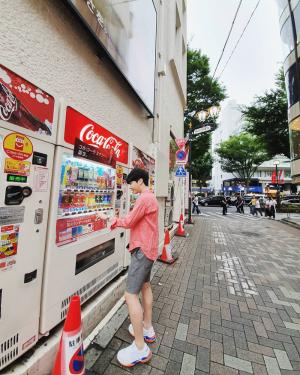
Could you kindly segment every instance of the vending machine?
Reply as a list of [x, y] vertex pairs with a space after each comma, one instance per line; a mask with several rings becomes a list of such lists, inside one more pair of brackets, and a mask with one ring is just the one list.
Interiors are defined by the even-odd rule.
[[57, 118], [56, 100], [52, 96], [2, 65], [0, 65], [0, 371], [33, 346], [38, 341], [42, 277], [45, 248], [48, 213], [50, 198], [51, 181]]
[[107, 225], [107, 221], [101, 220], [98, 213], [103, 212], [112, 217], [119, 213], [123, 206], [120, 201], [117, 177], [117, 167], [128, 167], [128, 144], [124, 141], [71, 106], [62, 104], [59, 123], [58, 138], [54, 161], [53, 186], [49, 219], [49, 228], [45, 261], [41, 311], [40, 331], [43, 335], [65, 318], [71, 296], [75, 294], [80, 295], [82, 303], [86, 301], [124, 269], [124, 256], [126, 244], [124, 228], [111, 231]]

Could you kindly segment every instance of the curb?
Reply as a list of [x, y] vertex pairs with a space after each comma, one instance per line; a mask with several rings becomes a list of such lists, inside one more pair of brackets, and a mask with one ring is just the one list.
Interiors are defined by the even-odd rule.
[[290, 219], [284, 218], [279, 221], [281, 222], [297, 229], [300, 229], [300, 225], [289, 220]]

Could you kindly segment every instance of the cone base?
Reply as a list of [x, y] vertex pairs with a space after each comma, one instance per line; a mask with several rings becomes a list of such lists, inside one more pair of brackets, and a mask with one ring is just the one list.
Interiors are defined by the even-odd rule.
[[157, 260], [164, 263], [168, 264], [172, 264], [176, 261], [177, 257], [176, 259], [172, 258], [171, 260], [164, 260], [160, 258], [157, 259]]
[[188, 235], [185, 233], [176, 233], [175, 236], [183, 237], [187, 237]]

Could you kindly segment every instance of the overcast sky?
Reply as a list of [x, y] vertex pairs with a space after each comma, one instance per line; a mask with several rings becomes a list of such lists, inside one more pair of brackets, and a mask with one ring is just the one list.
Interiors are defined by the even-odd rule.
[[[240, 104], [249, 104], [256, 94], [263, 94], [265, 90], [274, 87], [274, 77], [282, 63], [281, 42], [279, 32], [279, 22], [276, 0], [261, 0], [259, 5], [242, 39], [221, 78], [226, 88], [230, 99], [234, 99]], [[188, 0], [188, 42], [193, 49], [201, 49], [210, 59], [211, 70], [213, 72], [219, 58], [237, 8], [239, 0]], [[255, 7], [257, 0], [243, 0], [229, 41], [217, 72], [216, 77], [220, 74], [230, 54], [249, 18], [252, 11]]]

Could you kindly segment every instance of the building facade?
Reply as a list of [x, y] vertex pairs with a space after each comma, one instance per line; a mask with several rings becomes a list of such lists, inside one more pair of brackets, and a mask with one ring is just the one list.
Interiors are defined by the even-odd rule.
[[[148, 160], [152, 173], [150, 181], [159, 204], [159, 243], [161, 251], [164, 238], [166, 204], [171, 183], [175, 191], [172, 200], [175, 221], [182, 209], [185, 186], [174, 177], [169, 168], [169, 155], [170, 139], [183, 138], [183, 122], [186, 99], [187, 38], [186, 33], [186, 0], [130, 0], [126, 1], [104, 0], [18, 0], [12, 3], [1, 0], [0, 45], [2, 51], [0, 59], [0, 165], [1, 169], [0, 210], [26, 209], [22, 219], [9, 215], [8, 219], [0, 215], [0, 230], [15, 230], [14, 238], [20, 238], [11, 272], [3, 272], [2, 258], [0, 268], [0, 325], [1, 337], [0, 370], [35, 345], [40, 338], [63, 320], [72, 295], [79, 294], [84, 303], [93, 296], [92, 307], [83, 310], [84, 338], [88, 335], [111, 308], [124, 290], [124, 276], [118, 277], [128, 265], [130, 257], [126, 248], [130, 233], [120, 229], [112, 230], [98, 218], [96, 211], [106, 210], [115, 215], [128, 211], [135, 198], [123, 187], [125, 175], [135, 166], [145, 166]], [[10, 175], [14, 178], [13, 184], [22, 190], [25, 183], [32, 183], [32, 195], [28, 194], [23, 207], [6, 207], [5, 196]], [[80, 164], [83, 158], [67, 140], [72, 138], [77, 131], [77, 120], [86, 121], [75, 141], [82, 148], [83, 137], [96, 147], [88, 147], [89, 157]], [[22, 255], [27, 261], [33, 253], [30, 243], [23, 246], [25, 237], [35, 246], [39, 246], [37, 267], [33, 263], [25, 267], [21, 260]], [[43, 217], [41, 207], [32, 217], [27, 212], [39, 208], [28, 203], [32, 197], [47, 192], [47, 204], [40, 198], [36, 204], [45, 204]], [[100, 291], [112, 280], [120, 285], [110, 293]], [[23, 152], [23, 138], [32, 147], [39, 146], [39, 150]], [[126, 156], [118, 172], [117, 156], [122, 155], [124, 144]], [[43, 114], [54, 102], [54, 114], [51, 120]], [[34, 241], [27, 231], [38, 237], [42, 226], [44, 235], [43, 241]], [[30, 127], [34, 122], [44, 131], [31, 131]], [[96, 160], [92, 158], [98, 145], [101, 150]], [[26, 290], [19, 289], [23, 279]], [[53, 366], [52, 357], [46, 365]], [[20, 174], [20, 166], [27, 171]], [[51, 373], [50, 368], [41, 373]], [[31, 319], [29, 328], [26, 319]], [[19, 337], [19, 342], [10, 338]], [[5, 344], [14, 342], [14, 347]], [[31, 108], [36, 117], [29, 113]], [[14, 351], [14, 358], [8, 351]]]
[[218, 128], [212, 133], [212, 152], [213, 158], [212, 179], [209, 185], [216, 194], [223, 192], [223, 181], [231, 179], [233, 177], [231, 173], [225, 172], [222, 169], [215, 150], [221, 142], [226, 140], [232, 135], [238, 134], [242, 128], [242, 115], [239, 109], [239, 106], [237, 102], [231, 99], [224, 107], [221, 111], [219, 118], [218, 124]]
[[300, 34], [300, 1], [282, 0], [277, 0], [279, 9], [281, 34], [283, 49], [284, 69], [286, 84], [288, 99], [288, 116], [290, 140], [291, 158], [291, 167], [293, 184], [297, 184], [298, 191], [300, 189], [300, 58], [299, 60], [300, 48], [299, 42]]

